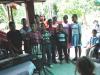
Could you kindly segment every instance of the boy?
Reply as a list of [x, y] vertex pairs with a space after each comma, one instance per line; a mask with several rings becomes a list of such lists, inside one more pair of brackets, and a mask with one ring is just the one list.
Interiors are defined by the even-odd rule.
[[42, 57], [44, 64], [46, 61], [46, 53], [47, 55], [47, 66], [52, 67], [51, 62], [52, 64], [51, 51], [51, 34], [50, 34], [48, 30], [47, 32], [45, 25], [44, 28], [42, 35]]
[[30, 39], [28, 37], [28, 33], [29, 33], [33, 30], [27, 25], [27, 21], [26, 18], [22, 18], [21, 21], [21, 22], [23, 26], [20, 30], [21, 36], [22, 34], [22, 38], [24, 45], [24, 49], [25, 53], [29, 53], [30, 54], [31, 53], [30, 48]]
[[57, 63], [56, 58], [56, 46], [55, 35], [54, 35], [56, 32], [56, 28], [52, 27], [53, 26], [53, 22], [52, 19], [49, 19], [48, 22], [48, 26], [49, 26], [48, 30], [50, 33], [52, 37], [51, 40], [51, 44], [52, 52], [51, 50], [52, 54], [52, 62], [56, 64]]
[[9, 22], [9, 26], [10, 30], [7, 34], [7, 38], [8, 42], [10, 45], [10, 50], [13, 50], [14, 54], [22, 54], [23, 53], [22, 50], [22, 36], [19, 30], [16, 30], [15, 25], [15, 23], [13, 22]]
[[67, 42], [67, 34], [63, 31], [63, 27], [62, 24], [59, 24], [57, 29], [56, 38], [58, 51], [60, 63], [62, 63], [63, 58], [62, 57], [62, 50], [63, 50], [66, 62], [68, 63], [68, 59], [69, 59], [67, 52], [67, 46], [66, 48]]
[[88, 56], [90, 49], [94, 47], [94, 52], [96, 56], [97, 59], [98, 57], [98, 51], [99, 45], [100, 41], [99, 43], [99, 38], [97, 36], [97, 30], [93, 29], [92, 32], [92, 36], [89, 41], [87, 47], [86, 45], [87, 49], [87, 53], [86, 56]]

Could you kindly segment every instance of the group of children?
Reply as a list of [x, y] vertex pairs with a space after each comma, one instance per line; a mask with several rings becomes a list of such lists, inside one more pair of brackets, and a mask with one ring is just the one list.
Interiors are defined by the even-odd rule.
[[75, 61], [78, 57], [78, 49], [79, 51], [79, 58], [81, 54], [81, 27], [79, 23], [78, 22], [78, 18], [76, 14], [73, 14], [72, 18], [72, 22], [74, 23], [70, 24], [68, 22], [68, 16], [66, 15], [64, 15], [63, 20], [62, 22], [58, 22], [57, 19], [57, 17], [53, 17], [53, 19], [49, 19], [46, 24], [45, 26], [45, 22], [44, 24], [43, 19], [41, 23], [39, 20], [40, 17], [37, 14], [35, 17], [35, 23], [37, 23], [32, 25], [34, 26], [31, 26], [32, 30], [29, 34], [29, 39], [30, 37], [32, 47], [31, 48], [32, 52], [34, 52], [35, 48], [33, 48], [39, 45], [40, 45], [39, 49], [41, 49], [42, 53], [43, 62], [44, 61], [46, 62], [47, 60], [47, 64], [50, 66], [52, 62], [55, 63], [57, 63], [56, 58], [57, 52], [59, 56], [60, 63], [62, 63], [63, 59], [63, 55], [64, 57], [64, 58], [67, 63], [69, 62], [69, 58], [70, 50], [71, 46], [74, 46], [75, 48], [75, 53], [76, 55], [74, 59]]
[[[15, 28], [12, 24], [14, 24], [13, 22], [9, 25], [11, 29], [11, 30], [8, 34], [7, 32], [7, 37], [10, 43], [12, 42], [12, 44], [14, 48], [18, 53], [20, 53], [22, 53], [21, 48], [22, 43], [18, 48], [21, 50], [19, 52], [18, 51], [15, 47], [16, 45], [14, 47], [14, 44], [17, 44], [18, 46], [17, 42], [19, 41], [19, 43], [22, 41], [24, 41], [24, 49], [26, 53], [30, 53], [34, 54], [34, 52], [38, 52], [36, 51], [40, 50], [42, 54], [42, 58], [45, 64], [46, 62], [48, 66], [51, 66], [52, 63], [57, 63], [56, 58], [57, 52], [59, 56], [60, 63], [62, 63], [63, 59], [63, 55], [65, 60], [68, 64], [70, 55], [70, 50], [71, 46], [74, 46], [75, 50], [75, 56], [74, 60], [77, 60], [78, 56], [80, 57], [81, 55], [81, 34], [82, 34], [81, 30], [81, 26], [79, 22], [78, 23], [78, 18], [77, 14], [73, 14], [72, 17], [72, 22], [70, 25], [68, 21], [68, 16], [66, 15], [64, 15], [63, 20], [62, 22], [58, 22], [57, 19], [57, 17], [52, 17], [54, 18], [50, 19], [46, 22], [45, 23], [45, 19], [40, 20], [40, 16], [36, 15], [35, 16], [34, 24], [30, 25], [32, 27], [27, 27], [27, 22], [25, 18], [22, 19], [22, 22], [23, 28], [21, 28], [20, 32], [18, 31], [14, 32]], [[96, 36], [96, 30], [93, 30], [93, 35], [95, 39]], [[92, 37], [90, 42], [94, 41], [93, 40]], [[12, 37], [14, 34], [15, 38]], [[18, 37], [17, 35], [18, 33]]]

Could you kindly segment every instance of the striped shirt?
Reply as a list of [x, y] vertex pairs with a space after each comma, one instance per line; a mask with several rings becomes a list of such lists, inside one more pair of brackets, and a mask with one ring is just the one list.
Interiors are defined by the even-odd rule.
[[59, 31], [58, 33], [57, 31], [57, 35], [56, 38], [57, 36], [57, 41], [60, 42], [66, 42], [67, 40], [67, 34], [63, 31]]
[[93, 45], [97, 45], [95, 44], [100, 43], [99, 39], [96, 35], [95, 37], [93, 36], [91, 37], [89, 42], [91, 46]]
[[42, 38], [45, 43], [50, 43], [51, 41], [50, 37], [51, 39], [51, 33], [50, 35], [49, 31], [44, 31], [42, 35]]

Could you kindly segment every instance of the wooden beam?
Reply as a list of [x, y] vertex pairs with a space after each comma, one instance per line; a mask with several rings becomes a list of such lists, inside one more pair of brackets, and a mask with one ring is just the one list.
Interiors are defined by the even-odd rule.
[[[4, 4], [12, 2], [20, 3], [24, 3], [26, 1], [24, 0], [0, 0], [0, 4], [3, 4], [4, 2]], [[34, 0], [34, 2], [45, 2], [47, 0]], [[31, 0], [26, 0], [29, 1]]]

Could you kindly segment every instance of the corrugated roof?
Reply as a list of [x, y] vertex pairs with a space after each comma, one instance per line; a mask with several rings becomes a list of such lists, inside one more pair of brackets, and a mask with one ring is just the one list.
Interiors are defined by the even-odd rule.
[[[25, 0], [4, 0], [0, 0], [0, 4], [3, 3], [8, 3], [12, 2], [23, 3]], [[45, 2], [47, 0], [33, 0], [36, 2]], [[26, 1], [30, 1], [28, 0], [26, 0]]]

